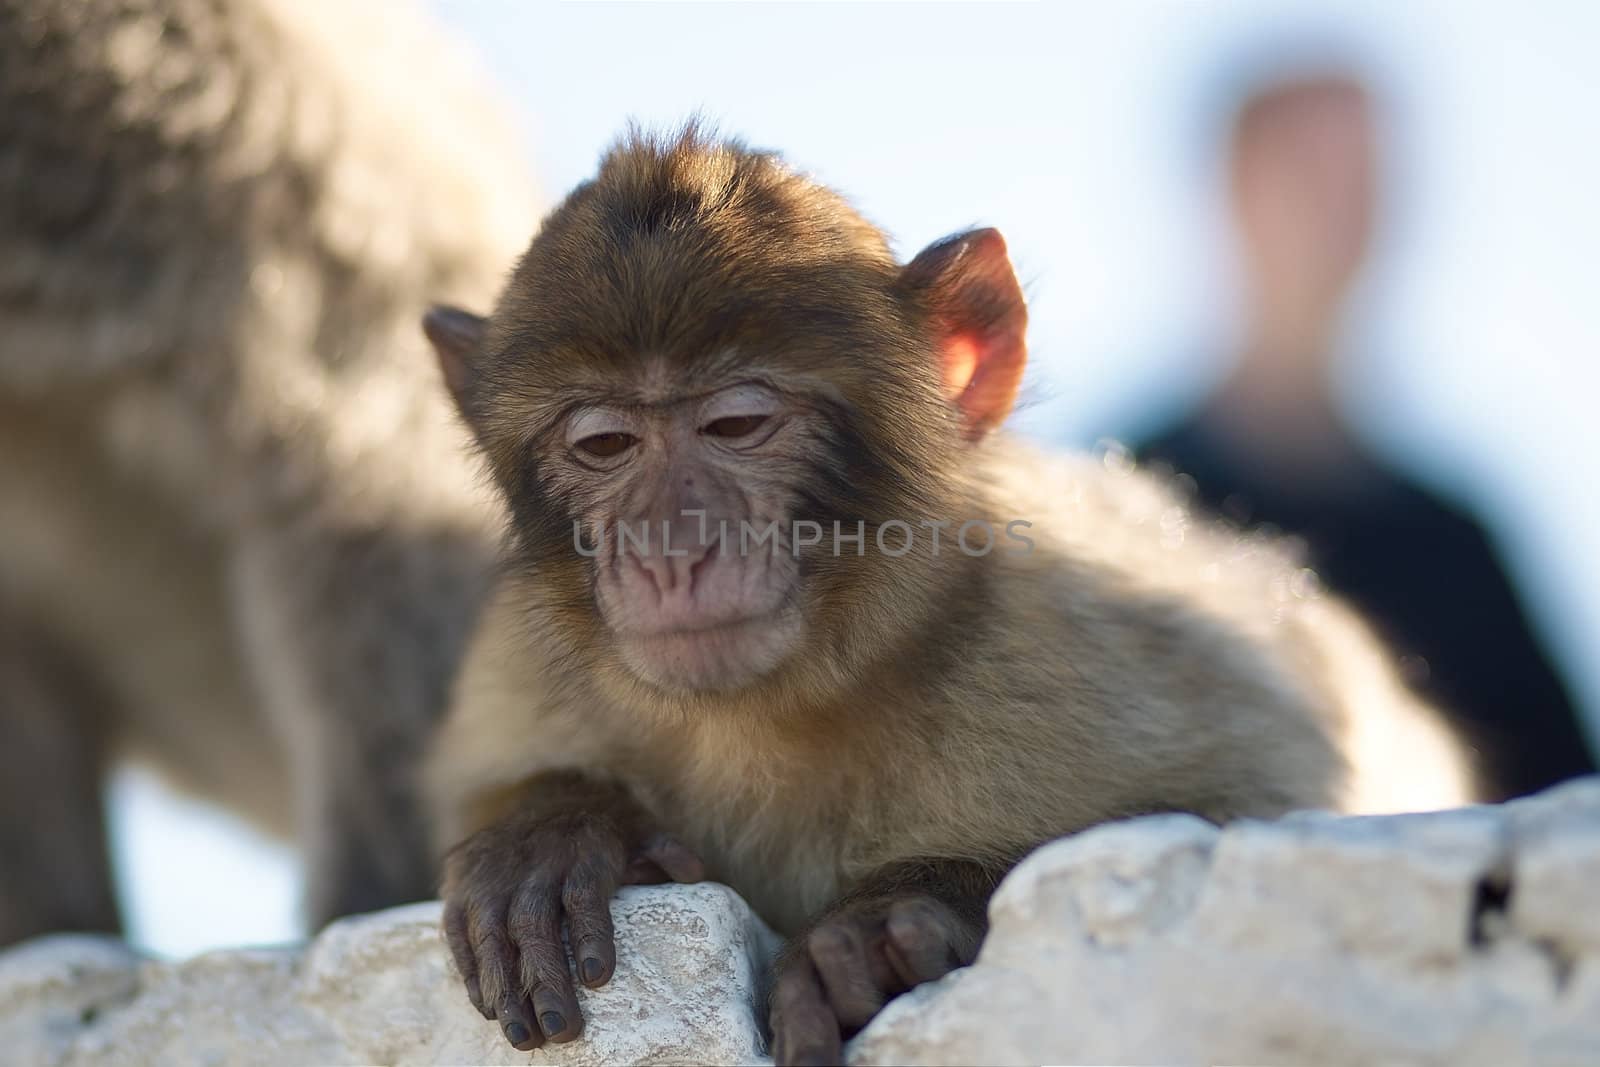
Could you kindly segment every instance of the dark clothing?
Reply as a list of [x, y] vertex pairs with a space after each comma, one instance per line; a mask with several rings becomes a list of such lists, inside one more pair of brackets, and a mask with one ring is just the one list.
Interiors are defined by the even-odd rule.
[[1201, 421], [1191, 420], [1136, 449], [1141, 461], [1166, 464], [1195, 480], [1200, 502], [1238, 521], [1273, 525], [1306, 541], [1312, 565], [1330, 589], [1356, 605], [1392, 649], [1413, 689], [1440, 707], [1478, 752], [1486, 787], [1495, 799], [1528, 793], [1595, 768], [1571, 700], [1530, 629], [1514, 591], [1483, 531], [1470, 517], [1362, 456], [1337, 486], [1286, 488], [1208, 436]]

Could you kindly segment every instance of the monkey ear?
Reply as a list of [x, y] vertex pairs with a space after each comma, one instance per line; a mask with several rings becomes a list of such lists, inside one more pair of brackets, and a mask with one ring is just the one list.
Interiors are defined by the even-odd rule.
[[1026, 305], [999, 231], [985, 228], [950, 236], [923, 250], [903, 269], [902, 284], [923, 294], [933, 311], [945, 393], [962, 413], [967, 439], [976, 441], [1000, 424], [1010, 412], [1018, 392], [1026, 359]]
[[477, 358], [484, 334], [487, 320], [464, 310], [446, 305], [435, 305], [426, 312], [422, 320], [423, 331], [434, 348], [445, 380], [458, 406], [465, 410], [465, 399], [475, 378]]

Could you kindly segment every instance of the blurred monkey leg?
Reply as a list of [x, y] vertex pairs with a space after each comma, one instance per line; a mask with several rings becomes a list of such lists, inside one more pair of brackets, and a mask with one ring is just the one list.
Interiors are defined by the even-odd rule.
[[105, 750], [106, 696], [67, 649], [0, 608], [0, 741], [0, 946], [52, 931], [118, 931], [120, 927], [110, 869], [101, 787]]

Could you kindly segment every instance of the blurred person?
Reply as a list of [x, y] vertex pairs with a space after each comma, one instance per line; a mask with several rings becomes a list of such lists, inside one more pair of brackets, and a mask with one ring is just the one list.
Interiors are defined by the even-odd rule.
[[1244, 276], [1247, 321], [1237, 364], [1221, 386], [1196, 410], [1134, 449], [1143, 462], [1167, 465], [1193, 479], [1201, 502], [1241, 522], [1272, 524], [1305, 540], [1312, 565], [1331, 588], [1359, 605], [1398, 656], [1415, 690], [1441, 706], [1479, 753], [1486, 792], [1496, 798], [1520, 795], [1595, 769], [1569, 694], [1531, 630], [1517, 593], [1477, 518], [1458, 501], [1444, 499], [1369, 453], [1342, 421], [1332, 394], [1331, 375], [1344, 299], [1367, 254], [1377, 208], [1377, 141], [1371, 97], [1361, 83], [1340, 73], [1279, 80], [1247, 98], [1233, 125], [1227, 163], [1228, 190]]

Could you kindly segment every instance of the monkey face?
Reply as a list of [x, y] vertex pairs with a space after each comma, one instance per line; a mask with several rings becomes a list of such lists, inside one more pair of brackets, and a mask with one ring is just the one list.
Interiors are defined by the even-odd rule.
[[[910, 509], [916, 481], [883, 465], [884, 450], [860, 431], [871, 416], [844, 396], [831, 395], [824, 379], [732, 345], [702, 363], [698, 375], [681, 359], [646, 357], [611, 372], [603, 388], [580, 390], [529, 446], [539, 485], [523, 541], [547, 585], [567, 587], [573, 616], [581, 602], [592, 646], [605, 645], [621, 670], [655, 690], [708, 694], [750, 690], [786, 673], [792, 661], [843, 663], [836, 645], [845, 639], [858, 598], [880, 611], [883, 603], [863, 596], [876, 585], [888, 596], [897, 574], [874, 577], [882, 563], [864, 551], [881, 520]], [[558, 541], [540, 517], [563, 515], [570, 525]], [[916, 561], [898, 561], [909, 572]]]
[[659, 362], [645, 377], [663, 398], [644, 405], [581, 403], [566, 414], [544, 469], [554, 492], [579, 505], [573, 550], [589, 555], [596, 608], [627, 668], [644, 681], [663, 688], [718, 690], [744, 686], [772, 670], [799, 644], [806, 625], [799, 592], [801, 570], [786, 524], [805, 468], [803, 453], [817, 446], [816, 413], [777, 390], [750, 380], [688, 397], [670, 391], [670, 372]]

